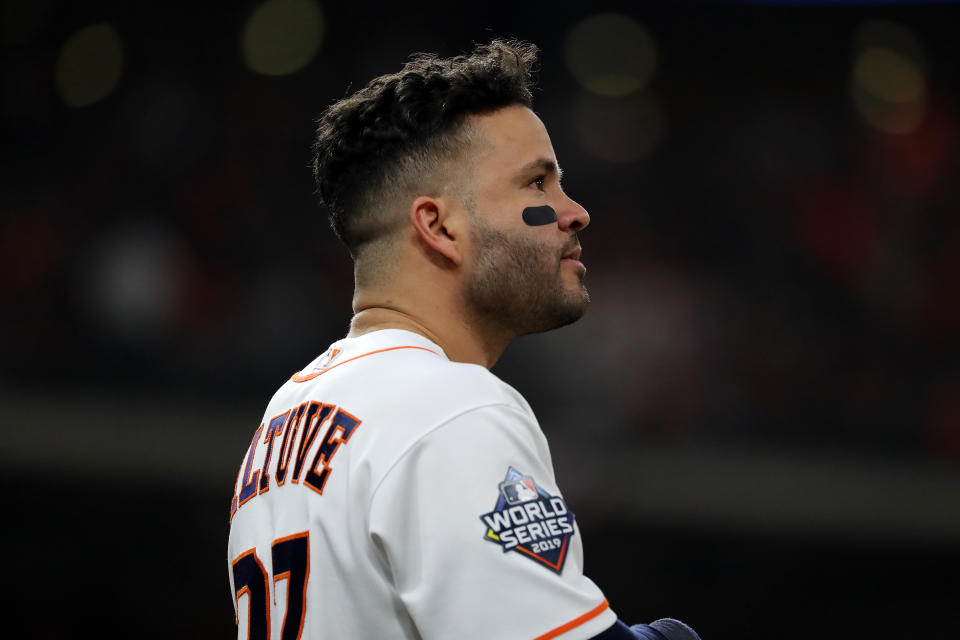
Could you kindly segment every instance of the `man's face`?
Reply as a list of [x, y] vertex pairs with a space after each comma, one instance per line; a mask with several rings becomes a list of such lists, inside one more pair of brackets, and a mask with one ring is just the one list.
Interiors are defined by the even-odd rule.
[[[484, 321], [499, 326], [516, 335], [545, 331], [572, 323], [584, 314], [589, 298], [582, 280], [586, 270], [579, 260], [580, 246], [576, 234], [589, 223], [589, 215], [581, 206], [566, 196], [560, 185], [560, 172], [549, 136], [542, 121], [527, 107], [511, 106], [487, 115], [473, 117], [471, 123], [481, 135], [474, 145], [474, 205], [472, 213], [468, 270], [464, 293], [468, 305]], [[524, 208], [548, 205], [556, 212], [557, 221], [532, 227], [523, 219]]]

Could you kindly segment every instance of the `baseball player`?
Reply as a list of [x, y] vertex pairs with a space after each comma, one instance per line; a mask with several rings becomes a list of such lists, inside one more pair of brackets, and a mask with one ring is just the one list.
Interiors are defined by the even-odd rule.
[[230, 509], [229, 578], [240, 639], [464, 639], [697, 638], [687, 626], [668, 619], [630, 628], [620, 622], [598, 586], [583, 574], [582, 542], [574, 514], [555, 480], [548, 444], [527, 401], [488, 371], [514, 337], [567, 325], [582, 316], [588, 302], [578, 234], [591, 218], [561, 187], [561, 173], [547, 130], [531, 108], [530, 74], [538, 52], [532, 44], [497, 40], [456, 58], [415, 55], [398, 73], [383, 76], [327, 109], [318, 122], [313, 158], [317, 188], [335, 231], [354, 258], [356, 287], [349, 333], [288, 380], [271, 399], [240, 468]]

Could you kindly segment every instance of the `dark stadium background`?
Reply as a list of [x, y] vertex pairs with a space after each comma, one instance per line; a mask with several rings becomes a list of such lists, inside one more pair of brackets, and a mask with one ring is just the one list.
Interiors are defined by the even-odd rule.
[[530, 39], [543, 49], [536, 108], [551, 131], [568, 189], [593, 215], [582, 241], [594, 303], [583, 322], [555, 333], [519, 339], [494, 370], [529, 398], [552, 444], [558, 479], [582, 527], [587, 571], [629, 623], [674, 615], [694, 625], [705, 640], [745, 638], [956, 638], [960, 621], [960, 224], [959, 8], [950, 4], [599, 2], [581, 3], [387, 3], [284, 0], [212, 3], [3, 0], [0, 51], [3, 171], [0, 175], [0, 477], [3, 481], [4, 635], [11, 637], [233, 637], [226, 554], [228, 508], [235, 475], [268, 397], [283, 380], [344, 333], [349, 317], [352, 269], [314, 202], [308, 165], [312, 120], [324, 106], [420, 50], [452, 55], [497, 35]]

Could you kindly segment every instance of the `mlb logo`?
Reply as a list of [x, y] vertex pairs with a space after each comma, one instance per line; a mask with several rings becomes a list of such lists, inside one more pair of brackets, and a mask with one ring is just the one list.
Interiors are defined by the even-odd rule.
[[553, 495], [535, 483], [533, 477], [525, 475], [509, 466], [506, 476], [498, 484], [499, 494], [493, 510], [480, 516], [480, 520], [487, 526], [483, 538], [499, 545], [504, 553], [515, 551], [559, 574], [563, 571], [571, 537], [575, 534], [574, 515], [566, 506], [562, 497]]
[[320, 371], [328, 367], [331, 363], [341, 352], [341, 350], [336, 348], [331, 347], [319, 358], [316, 364], [313, 368], [314, 373]]
[[524, 476], [516, 480], [507, 481], [500, 483], [500, 491], [508, 504], [513, 505], [531, 501], [538, 498], [538, 494], [534, 483], [532, 477], [528, 476]]

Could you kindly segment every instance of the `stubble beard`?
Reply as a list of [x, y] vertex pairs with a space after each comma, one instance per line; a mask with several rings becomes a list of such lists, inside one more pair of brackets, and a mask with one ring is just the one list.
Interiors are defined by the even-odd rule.
[[589, 302], [589, 296], [582, 282], [582, 274], [578, 273], [578, 285], [574, 290], [564, 286], [559, 250], [549, 246], [512, 240], [504, 233], [482, 226], [475, 226], [471, 233], [471, 240], [477, 251], [478, 259], [476, 270], [464, 290], [467, 305], [482, 324], [496, 328], [512, 337], [547, 331], [571, 324], [584, 315]]

